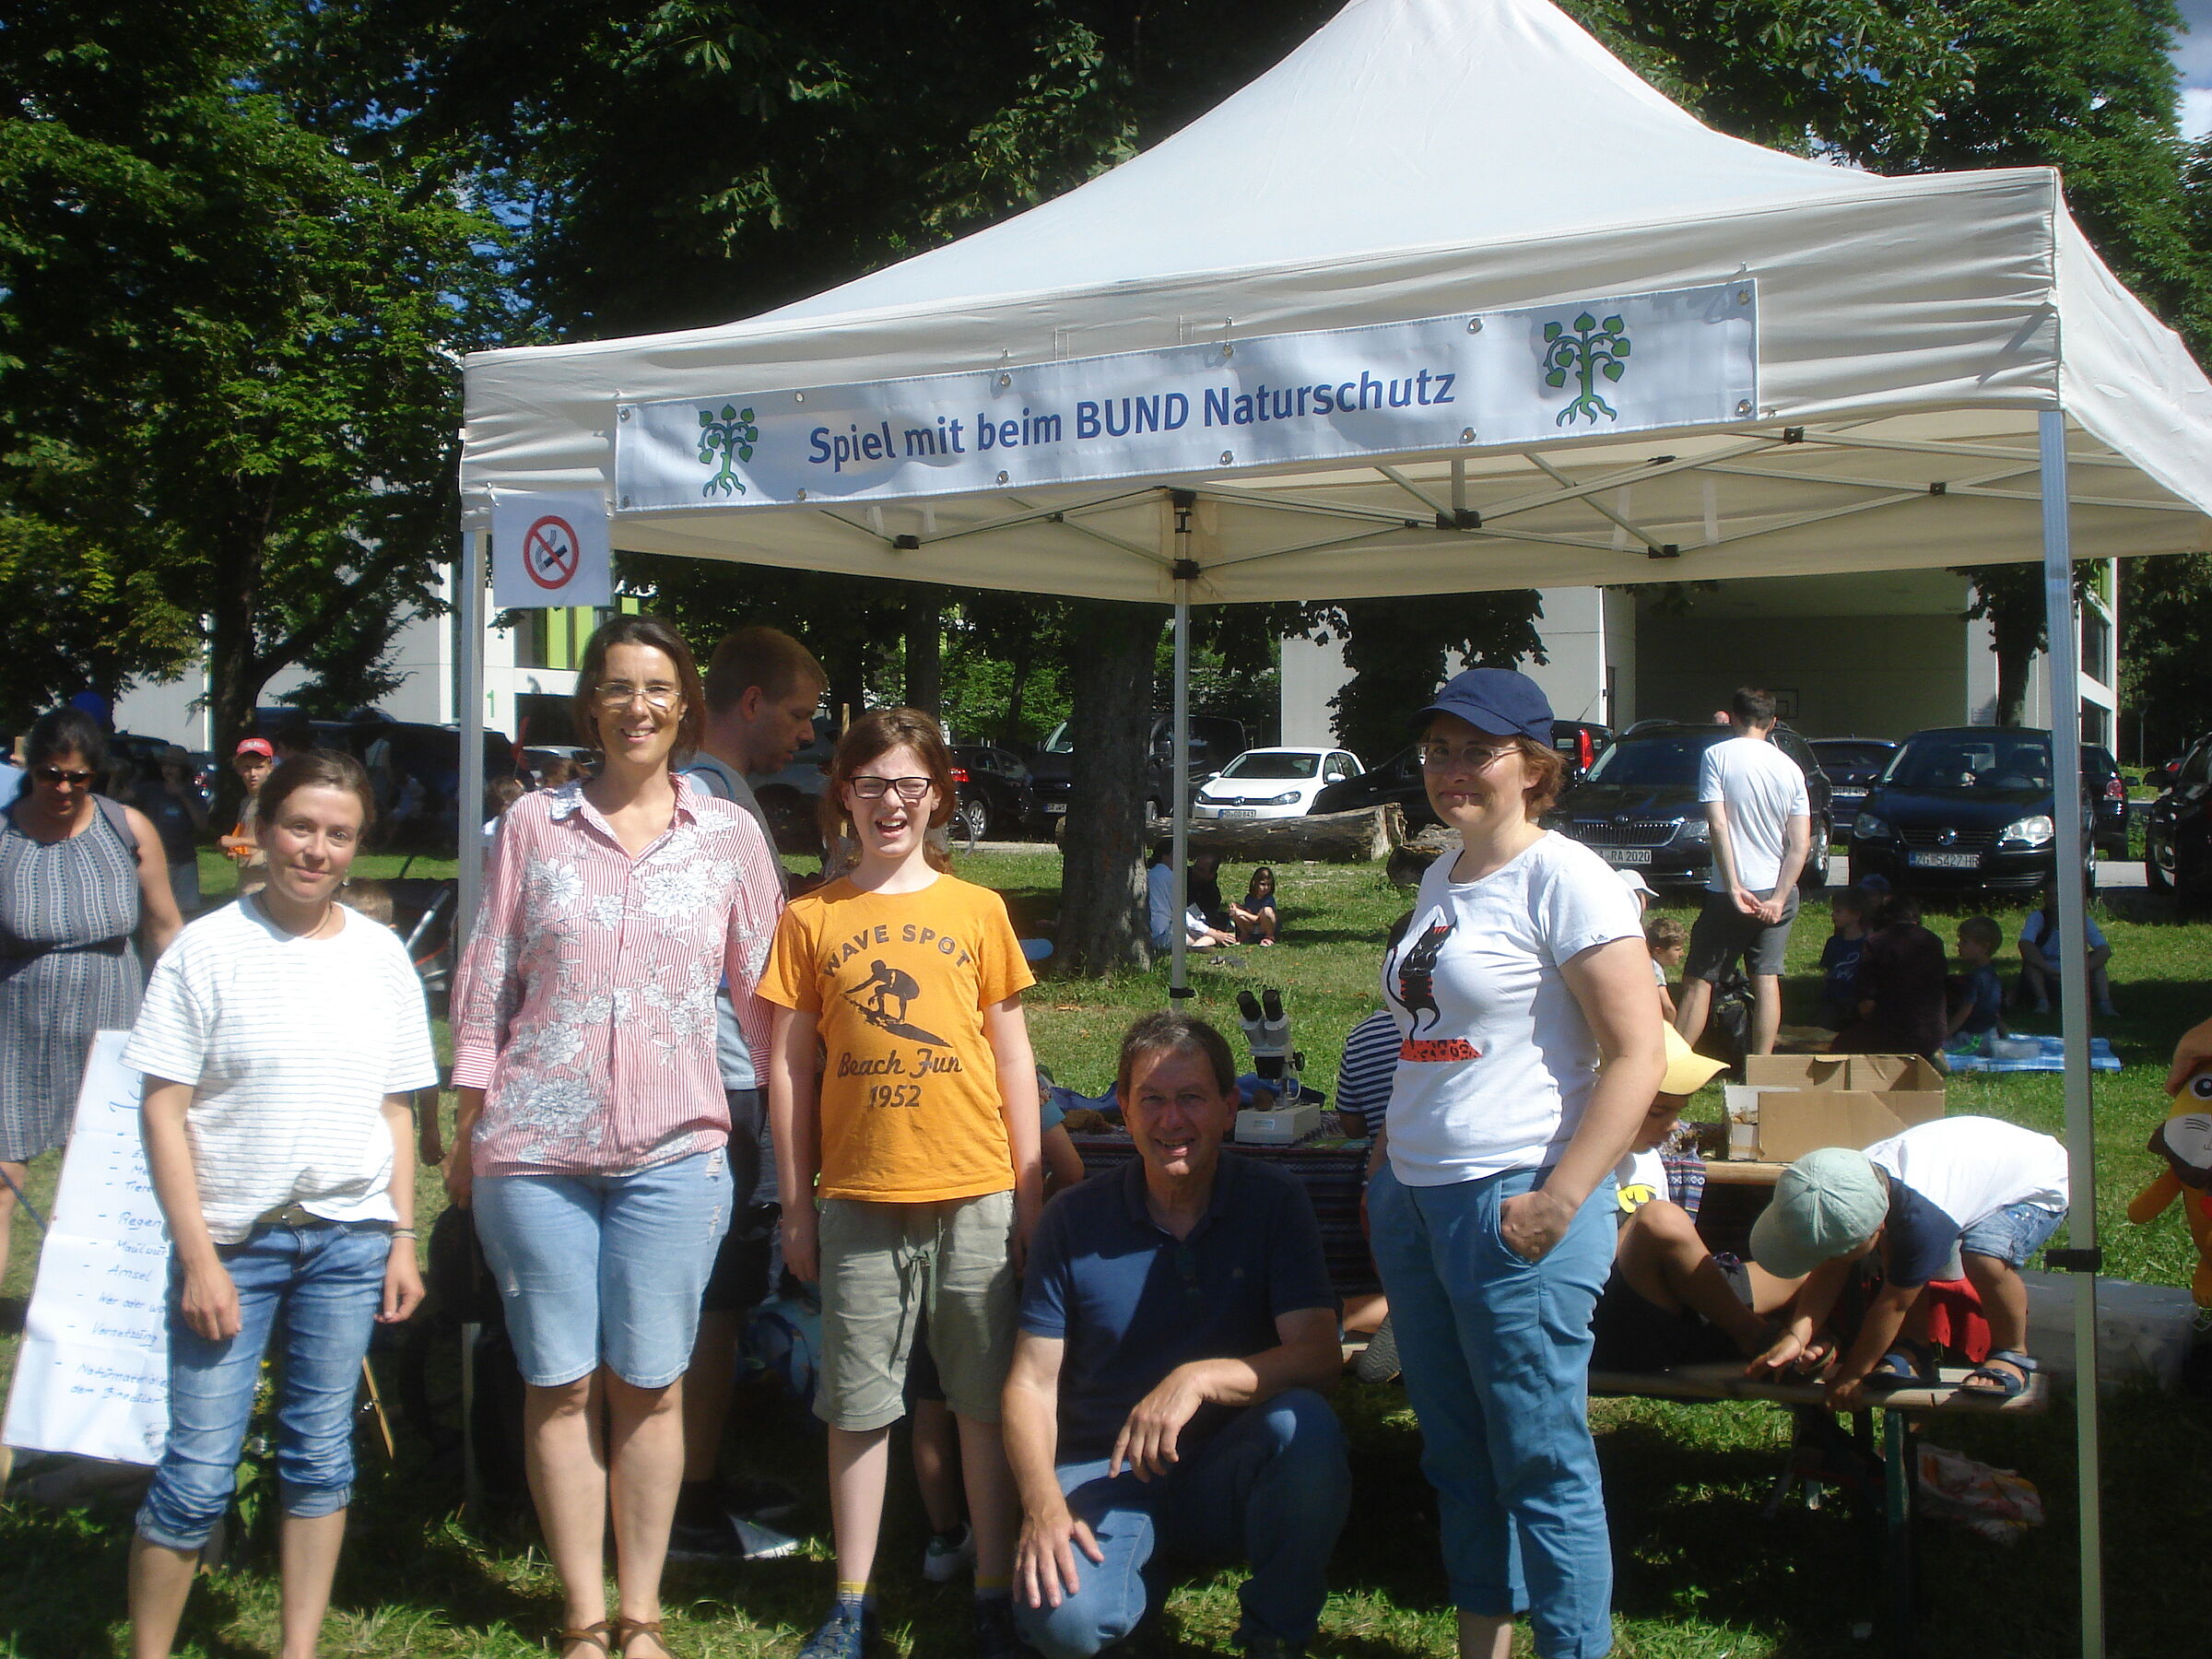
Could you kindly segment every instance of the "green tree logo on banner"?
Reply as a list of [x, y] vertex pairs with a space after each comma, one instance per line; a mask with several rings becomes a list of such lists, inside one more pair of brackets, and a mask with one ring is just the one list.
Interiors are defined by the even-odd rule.
[[724, 404], [718, 415], [711, 408], [699, 410], [700, 429], [698, 457], [701, 465], [713, 465], [720, 456], [720, 470], [702, 486], [702, 497], [747, 493], [747, 486], [734, 473], [736, 463], [750, 461], [759, 436], [753, 408], [739, 409]]
[[1616, 421], [1618, 414], [1597, 391], [1597, 376], [1617, 383], [1626, 371], [1626, 360], [1631, 354], [1631, 344], [1619, 315], [1610, 315], [1600, 322], [1585, 311], [1573, 320], [1571, 335], [1557, 321], [1546, 323], [1542, 335], [1548, 345], [1542, 363], [1547, 386], [1563, 387], [1571, 372], [1579, 384], [1579, 394], [1559, 412], [1555, 424], [1565, 428], [1585, 414], [1594, 426], [1602, 417]]

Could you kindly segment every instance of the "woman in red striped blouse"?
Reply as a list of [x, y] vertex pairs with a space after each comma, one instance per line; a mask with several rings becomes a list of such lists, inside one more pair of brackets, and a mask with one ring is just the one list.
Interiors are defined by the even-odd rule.
[[[486, 901], [458, 977], [453, 1022], [460, 1124], [445, 1178], [455, 1201], [471, 1203], [528, 1390], [524, 1430], [530, 1481], [550, 1554], [566, 1587], [563, 1659], [611, 1654], [662, 1659], [658, 1587], [682, 1465], [680, 1382], [694, 1340], [701, 1292], [731, 1210], [727, 1110], [715, 1057], [716, 993], [725, 977], [748, 1042], [764, 1050], [769, 1019], [755, 995], [782, 905], [773, 857], [755, 819], [671, 771], [672, 759], [695, 746], [704, 713], [698, 671], [679, 634], [655, 618], [620, 615], [594, 633], [578, 676], [576, 724], [595, 735], [606, 761], [591, 781], [524, 797], [499, 820]], [[601, 1561], [611, 1488], [619, 1605], [607, 1618]]]

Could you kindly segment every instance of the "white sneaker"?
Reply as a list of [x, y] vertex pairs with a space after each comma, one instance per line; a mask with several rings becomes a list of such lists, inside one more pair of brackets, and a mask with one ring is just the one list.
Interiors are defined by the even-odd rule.
[[924, 1577], [932, 1583], [945, 1583], [953, 1581], [965, 1569], [972, 1568], [975, 1558], [975, 1543], [972, 1529], [963, 1522], [957, 1534], [933, 1535], [926, 1547], [923, 1566]]

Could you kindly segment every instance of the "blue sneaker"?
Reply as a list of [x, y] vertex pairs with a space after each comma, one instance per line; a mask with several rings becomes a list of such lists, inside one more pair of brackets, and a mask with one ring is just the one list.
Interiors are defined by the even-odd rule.
[[877, 1622], [873, 1609], [860, 1609], [839, 1604], [799, 1649], [798, 1659], [862, 1659], [877, 1644]]

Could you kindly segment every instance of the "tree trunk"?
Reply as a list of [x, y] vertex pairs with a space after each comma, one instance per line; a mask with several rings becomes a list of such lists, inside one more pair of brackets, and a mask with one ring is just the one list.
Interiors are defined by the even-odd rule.
[[1024, 634], [1017, 643], [1009, 663], [1009, 688], [999, 740], [1004, 747], [1019, 751], [1022, 745], [1027, 681], [1030, 675], [1034, 655], [1033, 635]]
[[1992, 649], [1997, 659], [1997, 674], [1994, 724], [2002, 726], [2018, 725], [2024, 710], [2030, 667], [2037, 642], [2025, 629], [2007, 629], [1999, 623]]
[[941, 613], [935, 589], [920, 589], [907, 600], [904, 612], [905, 699], [907, 705], [934, 715], [941, 712], [943, 663]]
[[1069, 673], [1073, 745], [1071, 797], [1065, 837], [1060, 951], [1076, 973], [1092, 977], [1150, 964], [1145, 908], [1143, 793], [1151, 712], [1152, 667], [1165, 614], [1157, 606], [1088, 601], [1074, 606], [1070, 637], [1085, 642], [1072, 656]]
[[1227, 859], [1271, 864], [1296, 861], [1363, 864], [1384, 856], [1393, 843], [1382, 808], [1368, 808], [1347, 812], [1263, 819], [1200, 821], [1190, 826], [1190, 847], [1193, 854], [1202, 849], [1218, 853]]

